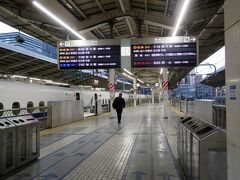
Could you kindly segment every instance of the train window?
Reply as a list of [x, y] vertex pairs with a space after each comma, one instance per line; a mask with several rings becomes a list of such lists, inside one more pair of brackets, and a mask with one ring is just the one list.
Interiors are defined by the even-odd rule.
[[40, 101], [39, 104], [39, 109], [41, 112], [45, 111], [45, 105], [44, 101]]
[[80, 100], [80, 93], [78, 92], [76, 92], [76, 100]]
[[12, 107], [12, 109], [15, 109], [12, 111], [14, 115], [18, 115], [20, 112], [19, 107], [20, 109], [20, 103], [18, 102], [13, 102]]
[[28, 107], [27, 111], [28, 113], [32, 113], [34, 110], [33, 106], [34, 108], [34, 103], [32, 101], [28, 101], [30, 102], [27, 102], [27, 109]]
[[[4, 107], [3, 103], [0, 103], [0, 110], [4, 109]], [[4, 115], [3, 114], [3, 111], [0, 111], [0, 116]]]

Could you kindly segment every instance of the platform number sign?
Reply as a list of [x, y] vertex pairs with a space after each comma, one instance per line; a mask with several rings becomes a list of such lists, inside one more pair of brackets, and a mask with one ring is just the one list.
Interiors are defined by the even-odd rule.
[[236, 100], [236, 85], [232, 85], [228, 88], [231, 88], [229, 89], [230, 91], [230, 100]]

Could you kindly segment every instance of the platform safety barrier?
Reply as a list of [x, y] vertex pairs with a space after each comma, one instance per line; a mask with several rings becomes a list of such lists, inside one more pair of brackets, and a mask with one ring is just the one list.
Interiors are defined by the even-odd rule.
[[28, 114], [27, 115], [23, 114], [19, 115], [23, 111], [19, 109], [13, 109], [15, 110], [10, 112], [5, 110], [5, 111], [1, 110], [0, 125], [0, 179], [3, 179], [11, 173], [21, 168], [37, 159], [40, 155], [40, 130], [39, 121], [32, 116]]
[[227, 147], [226, 142], [226, 133], [218, 127], [205, 122], [199, 119], [191, 117], [183, 117], [178, 122], [177, 148], [178, 152], [178, 159], [186, 177], [186, 179], [191, 180], [227, 180], [227, 155], [226, 151]]
[[[226, 129], [226, 105], [218, 104], [213, 104], [212, 106], [213, 112], [211, 117], [209, 117], [209, 119], [212, 118], [212, 120], [210, 123], [223, 129]], [[174, 107], [180, 111], [186, 114], [197, 117], [194, 111], [194, 107], [195, 105], [194, 101], [181, 100], [178, 98], [172, 97], [171, 99], [171, 103], [172, 107]]]
[[40, 124], [40, 130], [43, 130], [48, 128], [47, 122], [49, 121], [47, 114], [47, 111], [50, 110], [51, 110], [51, 106], [40, 106], [42, 107], [38, 107], [22, 108], [4, 109], [0, 110], [0, 118], [7, 118], [20, 116], [29, 115], [33, 116], [35, 119], [39, 120]]

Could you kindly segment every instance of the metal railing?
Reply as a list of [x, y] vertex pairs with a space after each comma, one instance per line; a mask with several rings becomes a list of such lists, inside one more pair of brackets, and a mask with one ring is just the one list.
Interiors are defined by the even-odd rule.
[[0, 118], [16, 117], [21, 116], [28, 115], [32, 115], [32, 116], [40, 121], [40, 130], [47, 129], [48, 127], [48, 120], [47, 111], [50, 110], [51, 110], [51, 106], [42, 106], [40, 107], [21, 108], [5, 109], [0, 109]]

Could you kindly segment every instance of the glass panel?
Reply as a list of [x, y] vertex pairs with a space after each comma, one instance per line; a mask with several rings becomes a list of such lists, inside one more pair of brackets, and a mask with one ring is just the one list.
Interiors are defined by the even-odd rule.
[[7, 132], [6, 139], [6, 168], [8, 168], [12, 166], [13, 166], [13, 134], [14, 133], [10, 132], [8, 134]]
[[37, 154], [37, 129], [38, 128], [34, 127], [32, 129], [32, 154], [35, 155]]
[[21, 129], [21, 135], [20, 133], [21, 138], [20, 136], [21, 140], [21, 145], [20, 146], [21, 150], [20, 154], [21, 152], [20, 159], [21, 157], [21, 161], [25, 161], [27, 158], [27, 144], [26, 140], [27, 136], [27, 132], [26, 129]]

